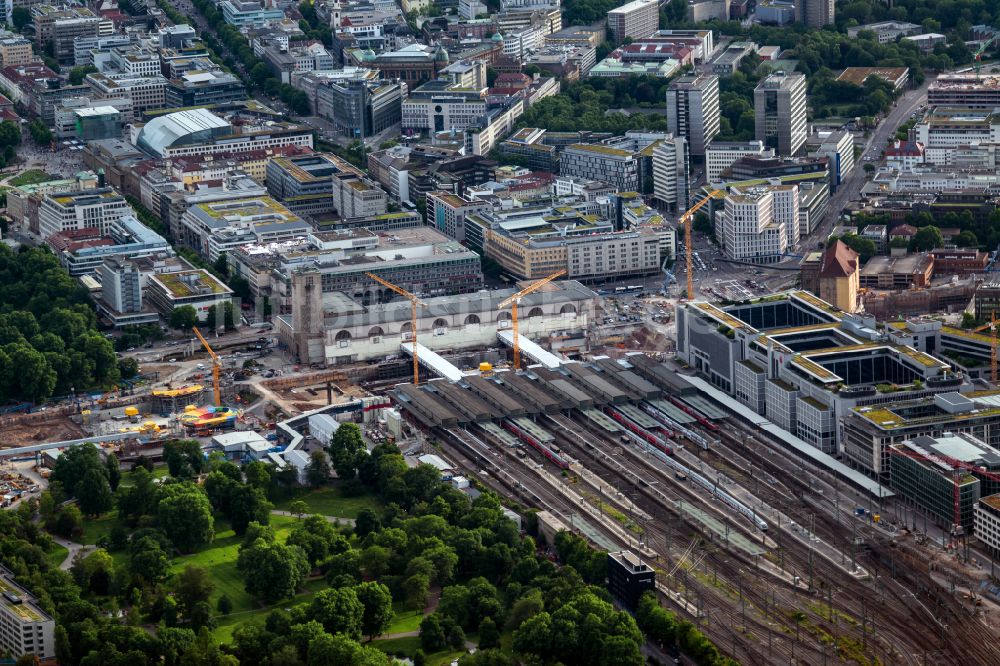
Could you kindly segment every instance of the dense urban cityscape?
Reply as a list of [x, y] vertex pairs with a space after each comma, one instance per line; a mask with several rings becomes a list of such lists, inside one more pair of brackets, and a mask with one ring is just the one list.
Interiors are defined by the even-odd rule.
[[0, 662], [23, 666], [408, 666], [837, 664], [1000, 664], [1000, 276], [1000, 4], [969, 0], [309, 0], [8, 0], [0, 33]]

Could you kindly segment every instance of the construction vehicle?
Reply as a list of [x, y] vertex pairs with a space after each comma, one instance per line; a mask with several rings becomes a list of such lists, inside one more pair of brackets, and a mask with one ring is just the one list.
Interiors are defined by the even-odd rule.
[[991, 315], [991, 321], [973, 330], [970, 333], [978, 333], [990, 328], [990, 335], [991, 339], [990, 350], [991, 380], [995, 385], [998, 381], [998, 363], [997, 340], [997, 326], [998, 322], [995, 311]]
[[214, 397], [214, 403], [216, 407], [222, 407], [220, 384], [220, 374], [221, 362], [218, 356], [211, 347], [205, 338], [197, 327], [192, 327], [193, 331], [209, 354], [213, 363], [212, 370]]
[[413, 366], [413, 383], [415, 386], [419, 384], [419, 364], [417, 344], [417, 307], [426, 307], [426, 303], [422, 301], [416, 296], [408, 291], [389, 282], [370, 272], [365, 274], [376, 282], [386, 287], [410, 301], [411, 305], [411, 335]]
[[687, 300], [694, 300], [693, 283], [693, 257], [692, 236], [692, 228], [694, 216], [703, 206], [711, 200], [719, 198], [720, 195], [724, 195], [724, 190], [716, 189], [711, 191], [708, 195], [682, 214], [678, 221], [678, 225], [684, 225], [687, 280]]
[[544, 278], [537, 280], [527, 287], [507, 298], [498, 305], [498, 309], [502, 310], [509, 306], [511, 307], [512, 321], [513, 345], [513, 363], [515, 371], [520, 370], [520, 355], [518, 315], [518, 307], [521, 299], [525, 296], [537, 290], [548, 283], [565, 274], [566, 270], [562, 269]]

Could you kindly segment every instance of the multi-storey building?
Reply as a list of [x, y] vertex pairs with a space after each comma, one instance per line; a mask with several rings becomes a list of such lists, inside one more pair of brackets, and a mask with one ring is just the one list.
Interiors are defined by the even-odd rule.
[[341, 160], [337, 160], [340, 169], [333, 174], [333, 199], [334, 207], [343, 219], [370, 217], [387, 212], [388, 198], [384, 190], [364, 173]]
[[767, 263], [780, 261], [788, 250], [795, 246], [799, 238], [799, 196], [798, 187], [793, 185], [761, 186], [745, 189], [733, 188], [725, 198], [725, 210], [717, 217], [716, 235], [726, 255], [733, 259]]
[[58, 8], [48, 5], [39, 5], [31, 9], [36, 32], [36, 37], [39, 44], [46, 44], [51, 41], [53, 45], [53, 56], [61, 64], [72, 64], [75, 58], [74, 38], [81, 37], [111, 36], [115, 30], [112, 20], [94, 14], [90, 9], [83, 7], [68, 7]]
[[679, 214], [689, 208], [690, 194], [690, 177], [688, 143], [684, 137], [664, 139], [654, 144], [652, 148], [652, 161], [653, 195], [658, 202], [669, 210]]
[[246, 99], [246, 90], [241, 80], [231, 74], [220, 69], [216, 68], [209, 70], [190, 70], [169, 81], [165, 90], [164, 104], [166, 108], [182, 108], [223, 104], [234, 101]]
[[46, 239], [47, 243], [70, 274], [75, 277], [94, 273], [107, 258], [136, 259], [143, 257], [153, 257], [160, 259], [174, 256], [174, 251], [166, 240], [131, 216], [127, 215], [110, 223], [108, 234], [102, 234], [94, 227], [56, 233]]
[[706, 170], [706, 179], [709, 184], [720, 182], [721, 174], [741, 158], [749, 156], [756, 157], [775, 157], [774, 149], [765, 148], [763, 141], [754, 140], [746, 142], [726, 142], [714, 141], [707, 146], [705, 154]]
[[[158, 53], [152, 49], [131, 44], [127, 46], [119, 46], [108, 49], [106, 57], [103, 53], [92, 53], [93, 64], [103, 73], [110, 74], [127, 74], [146, 77], [159, 75], [161, 71], [161, 65]], [[74, 49], [79, 42], [79, 39], [74, 41]]]
[[54, 659], [56, 654], [54, 632], [55, 620], [42, 610], [33, 596], [26, 590], [16, 583], [12, 571], [0, 566], [0, 649], [13, 656], [33, 655], [42, 660]]
[[214, 261], [222, 254], [247, 243], [274, 242], [304, 237], [311, 227], [280, 203], [269, 197], [253, 197], [248, 198], [197, 204], [190, 207], [182, 216], [180, 234], [177, 240], [194, 249], [207, 260]]
[[449, 81], [438, 79], [426, 83], [411, 92], [408, 98], [402, 102], [402, 128], [431, 132], [462, 131], [477, 124], [488, 108], [483, 89], [471, 89], [453, 84]]
[[263, 59], [275, 75], [284, 83], [291, 83], [292, 72], [325, 71], [333, 70], [337, 63], [333, 55], [319, 42], [311, 41], [303, 43], [293, 43], [283, 47], [277, 44], [267, 47], [263, 52]]
[[136, 313], [142, 311], [142, 278], [138, 266], [133, 262], [113, 257], [108, 257], [96, 268], [96, 273], [101, 283], [102, 291], [102, 298], [116, 313]]
[[821, 28], [834, 23], [835, 11], [835, 4], [834, 0], [795, 0], [795, 12], [797, 21], [813, 28]]
[[869, 31], [874, 33], [879, 43], [882, 44], [895, 42], [898, 38], [922, 33], [923, 29], [920, 25], [912, 23], [897, 21], [885, 21], [876, 23], [853, 26], [847, 29], [848, 36], [852, 38], [857, 38], [858, 34], [863, 31]]
[[406, 93], [406, 85], [399, 82], [347, 79], [329, 81], [319, 85], [316, 90], [315, 114], [331, 121], [338, 135], [354, 138], [370, 137], [380, 133], [400, 123], [402, 103]]
[[626, 38], [639, 39], [647, 37], [654, 33], [659, 27], [659, 4], [654, 0], [634, 0], [612, 10], [607, 13], [608, 28], [616, 43], [623, 43]]
[[102, 235], [108, 235], [114, 222], [127, 215], [134, 216], [134, 211], [123, 197], [110, 188], [97, 188], [79, 191], [52, 192], [46, 195], [39, 208], [39, 227], [43, 239], [57, 233], [88, 228], [97, 228]]
[[854, 146], [854, 138], [851, 132], [844, 130], [839, 130], [832, 132], [818, 134], [815, 141], [809, 141], [810, 150], [809, 155], [817, 157], [827, 157], [829, 161], [829, 167], [831, 179], [831, 190], [835, 192], [848, 176], [855, 166]]
[[577, 177], [606, 182], [614, 186], [620, 192], [639, 190], [638, 169], [638, 161], [634, 152], [597, 144], [574, 144], [565, 148], [560, 158], [560, 175]]
[[74, 66], [80, 66], [95, 65], [95, 56], [110, 55], [111, 50], [117, 47], [129, 47], [132, 43], [132, 38], [128, 35], [113, 35], [109, 36], [83, 36], [74, 38], [73, 44], [74, 52]]
[[353, 63], [380, 70], [383, 79], [404, 81], [411, 89], [423, 82], [435, 79], [443, 68], [449, 65], [449, 55], [441, 45], [436, 48], [420, 44], [411, 44], [398, 50], [384, 52], [377, 55], [370, 51], [360, 54], [360, 59]]
[[473, 199], [468, 199], [462, 196], [446, 192], [434, 191], [426, 194], [426, 208], [428, 215], [427, 222], [449, 237], [459, 241], [465, 241], [465, 218], [468, 214], [487, 210], [491, 207], [487, 202]]
[[995, 495], [981, 496], [974, 509], [974, 532], [979, 543], [994, 557], [1000, 556], [1000, 496]]
[[0, 30], [0, 67], [11, 65], [17, 65], [30, 63], [33, 58], [33, 54], [31, 42], [23, 36], [4, 30]]
[[943, 73], [932, 82], [928, 89], [928, 106], [933, 107], [940, 106], [945, 107], [960, 108], [964, 107], [992, 111], [1000, 106], [1000, 75], [992, 74], [975, 74]]
[[108, 98], [128, 98], [132, 101], [133, 119], [137, 121], [142, 119], [143, 112], [149, 109], [161, 109], [165, 107], [166, 93], [168, 82], [166, 78], [160, 75], [150, 76], [142, 76], [127, 74], [111, 74], [91, 73], [86, 76], [86, 83], [92, 92], [91, 98], [98, 100]]
[[267, 167], [267, 190], [270, 195], [280, 201], [294, 213], [313, 215], [328, 213], [334, 210], [333, 191], [333, 175], [340, 170], [340, 162], [324, 154], [307, 155], [275, 158], [269, 160]]
[[768, 76], [757, 85], [754, 92], [755, 126], [756, 139], [763, 141], [767, 146], [775, 149], [781, 155], [794, 155], [806, 141], [807, 129], [806, 106], [806, 77], [800, 73], [790, 73], [778, 72]]
[[200, 321], [207, 320], [210, 310], [217, 307], [216, 313], [228, 302], [233, 302], [234, 293], [230, 288], [204, 269], [194, 269], [165, 273], [151, 273], [146, 282], [146, 296], [149, 302], [166, 320], [172, 313], [177, 307], [190, 306], [194, 308]]
[[667, 112], [668, 130], [676, 136], [684, 137], [688, 142], [691, 154], [700, 157], [705, 155], [707, 147], [720, 130], [721, 116], [719, 101], [719, 78], [714, 75], [680, 76], [669, 85], [667, 92]]
[[130, 140], [133, 145], [150, 155], [165, 158], [219, 154], [233, 155], [294, 145], [313, 148], [313, 130], [307, 126], [290, 123], [269, 122], [261, 125], [246, 125], [236, 128], [229, 122], [205, 109], [199, 108], [166, 114], [158, 117], [143, 125], [133, 125]]
[[231, 25], [238, 27], [245, 27], [261, 26], [269, 22], [279, 22], [285, 19], [284, 9], [272, 6], [264, 6], [257, 0], [225, 0], [220, 4], [225, 21]]

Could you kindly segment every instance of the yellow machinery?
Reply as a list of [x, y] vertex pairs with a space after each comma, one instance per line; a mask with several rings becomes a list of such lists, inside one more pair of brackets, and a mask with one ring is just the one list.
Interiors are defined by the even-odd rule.
[[521, 298], [537, 290], [557, 278], [565, 274], [566, 270], [560, 270], [548, 276], [534, 282], [526, 288], [502, 301], [497, 307], [501, 310], [511, 305], [513, 342], [513, 359], [515, 371], [520, 369], [520, 351], [518, 327], [518, 306]]
[[419, 380], [419, 364], [417, 348], [417, 307], [426, 307], [426, 304], [413, 294], [404, 289], [393, 284], [372, 273], [365, 273], [369, 278], [386, 287], [410, 301], [411, 305], [411, 335], [413, 366], [413, 384], [418, 386]]
[[986, 329], [990, 329], [991, 344], [990, 349], [991, 373], [991, 380], [994, 384], [998, 382], [998, 361], [997, 338], [997, 326], [998, 322], [995, 311], [991, 315], [990, 322], [973, 330], [972, 333], [978, 333]]
[[679, 219], [678, 224], [684, 224], [686, 260], [687, 282], [687, 300], [694, 300], [693, 283], [693, 262], [692, 229], [693, 221], [695, 213], [713, 198], [718, 198], [719, 194], [724, 194], [723, 190], [716, 189], [711, 192], [704, 198], [686, 211]]
[[212, 371], [214, 395], [214, 403], [216, 407], [221, 407], [220, 373], [221, 361], [197, 327], [192, 329], [209, 354], [212, 359]]

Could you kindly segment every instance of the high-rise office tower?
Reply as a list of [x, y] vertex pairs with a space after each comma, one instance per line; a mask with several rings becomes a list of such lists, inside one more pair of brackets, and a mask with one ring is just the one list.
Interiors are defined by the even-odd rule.
[[787, 73], [779, 71], [763, 79], [757, 86], [754, 93], [755, 123], [755, 138], [764, 142], [766, 146], [774, 148], [780, 155], [789, 156], [794, 155], [806, 141], [807, 131], [806, 104], [806, 77], [800, 73]]
[[671, 83], [667, 91], [667, 108], [668, 130], [676, 136], [684, 137], [688, 141], [690, 154], [701, 157], [705, 155], [705, 148], [720, 131], [719, 77], [715, 75], [692, 75], [680, 77]]
[[834, 23], [835, 13], [835, 0], [795, 0], [795, 20], [810, 27], [820, 28]]

